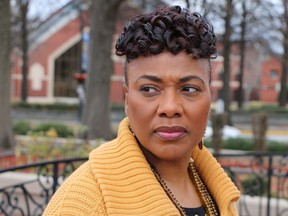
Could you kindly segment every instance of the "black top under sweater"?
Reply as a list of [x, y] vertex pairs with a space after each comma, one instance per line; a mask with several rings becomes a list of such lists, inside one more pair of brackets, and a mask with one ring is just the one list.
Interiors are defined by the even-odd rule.
[[185, 212], [187, 216], [205, 216], [205, 209], [202, 205], [201, 207], [195, 208], [183, 208], [183, 209]]

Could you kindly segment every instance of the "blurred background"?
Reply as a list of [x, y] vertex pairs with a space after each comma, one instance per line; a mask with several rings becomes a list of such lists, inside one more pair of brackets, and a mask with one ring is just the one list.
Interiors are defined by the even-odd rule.
[[[81, 128], [82, 132], [77, 131], [77, 136], [91, 140], [97, 138], [109, 139], [114, 137], [118, 122], [124, 117], [123, 108], [123, 58], [117, 57], [114, 53], [115, 40], [128, 20], [139, 13], [150, 11], [159, 7], [178, 4], [200, 13], [213, 22], [218, 38], [218, 57], [212, 61], [212, 108], [211, 113], [224, 114], [224, 123], [242, 130], [242, 135], [253, 135], [252, 114], [265, 111], [267, 121], [268, 137], [278, 141], [288, 141], [287, 136], [287, 90], [287, 36], [287, 4], [286, 0], [270, 1], [242, 1], [230, 0], [217, 2], [204, 0], [193, 1], [185, 0], [172, 1], [128, 0], [107, 2], [86, 0], [64, 0], [60, 1], [48, 0], [10, 0], [11, 10], [9, 14], [10, 30], [9, 38], [3, 37], [1, 81], [1, 107], [0, 145], [1, 149], [13, 148], [16, 143], [12, 136], [19, 133], [18, 128], [29, 131], [41, 123], [59, 123]], [[208, 126], [207, 137], [211, 136], [212, 124]], [[10, 49], [4, 48], [5, 39], [10, 45]], [[23, 131], [21, 135], [27, 135]]]
[[[262, 173], [251, 177], [252, 170], [236, 180], [243, 191], [250, 186], [260, 186], [256, 191], [268, 203], [256, 213], [248, 213], [247, 205], [244, 215], [281, 215], [288, 215], [288, 210], [282, 209], [279, 203], [277, 213], [271, 213], [270, 197], [276, 193], [287, 202], [288, 196], [287, 169], [288, 135], [288, 109], [287, 105], [288, 95], [288, 0], [221, 0], [217, 1], [209, 0], [94, 0], [1, 0], [0, 7], [0, 170], [36, 162], [60, 159], [85, 158], [91, 150], [107, 140], [115, 137], [119, 123], [124, 116], [123, 74], [124, 58], [115, 55], [115, 41], [128, 20], [140, 13], [152, 11], [156, 8], [176, 4], [200, 13], [214, 25], [218, 40], [218, 57], [212, 60], [212, 103], [210, 119], [207, 125], [204, 144], [216, 155], [226, 154], [238, 155], [240, 157], [222, 161], [222, 165], [231, 171], [233, 166], [256, 167]], [[281, 172], [277, 178], [273, 176], [274, 164], [268, 161], [273, 158], [280, 162]], [[257, 206], [263, 201], [255, 201]], [[0, 205], [0, 211], [5, 212]]]

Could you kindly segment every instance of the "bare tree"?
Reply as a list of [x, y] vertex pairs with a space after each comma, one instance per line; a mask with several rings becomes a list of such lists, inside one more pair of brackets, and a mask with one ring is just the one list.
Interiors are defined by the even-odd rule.
[[288, 66], [288, 60], [287, 62], [288, 56], [288, 0], [282, 0], [282, 4], [284, 8], [284, 12], [282, 18], [282, 25], [283, 27], [281, 31], [283, 36], [283, 51], [282, 64], [282, 68], [281, 85], [278, 99], [278, 103], [280, 107], [285, 107], [287, 102], [287, 97], [288, 93], [287, 88]]
[[189, 8], [190, 8], [190, 0], [185, 0], [186, 7]]
[[29, 6], [29, 0], [17, 0], [17, 5], [19, 10], [20, 18], [19, 20], [21, 24], [21, 41], [22, 61], [22, 79], [21, 94], [21, 98], [22, 102], [26, 102], [27, 100], [28, 90], [27, 85], [28, 87], [28, 79], [27, 81], [28, 75], [28, 66], [29, 62], [28, 53], [28, 24], [28, 18], [27, 18]]
[[[238, 79], [239, 83], [239, 88], [237, 91], [237, 97], [238, 109], [242, 109], [244, 100], [244, 74], [246, 54], [246, 50], [247, 42], [253, 43], [254, 44], [258, 42], [259, 44], [263, 39], [259, 33], [262, 31], [259, 28], [265, 20], [267, 21], [266, 17], [261, 16], [261, 14], [256, 10], [261, 6], [262, 2], [258, 0], [252, 1], [247, 1], [243, 0], [238, 2], [239, 14], [235, 13], [236, 17], [239, 17], [240, 22], [239, 26], [240, 32], [235, 31], [235, 34], [240, 36], [239, 39], [240, 64], [239, 69]], [[253, 29], [257, 29], [259, 31], [253, 31]]]
[[[163, 6], [167, 6], [167, 2], [166, 4], [163, 0], [141, 0], [141, 4], [137, 7], [139, 7], [139, 12], [149, 12], [156, 9], [157, 8]], [[130, 1], [131, 3], [131, 0], [126, 2], [128, 2], [128, 5]]]
[[[278, 55], [282, 54], [282, 73], [280, 81], [280, 91], [278, 95], [278, 106], [282, 107], [286, 106], [287, 102], [287, 98], [288, 92], [287, 88], [288, 68], [288, 61], [287, 63], [288, 55], [288, 0], [275, 1], [265, 0], [261, 0], [261, 15], [263, 20], [262, 25], [266, 31], [263, 31], [257, 35], [263, 35], [265, 42], [265, 44], [269, 50], [270, 53]], [[283, 48], [281, 53], [280, 46]]]
[[243, 101], [244, 97], [243, 90], [243, 78], [244, 72], [245, 56], [246, 38], [245, 39], [246, 34], [247, 24], [247, 20], [248, 12], [246, 4], [247, 3], [246, 1], [242, 1], [242, 17], [240, 26], [241, 30], [241, 36], [239, 45], [240, 49], [240, 65], [238, 78], [239, 84], [238, 95], [237, 99], [238, 105], [238, 109], [241, 109], [243, 106]]
[[192, 10], [193, 11], [200, 13], [205, 17], [210, 13], [213, 7], [212, 5], [211, 7], [211, 2], [210, 2], [206, 0], [193, 0], [195, 1], [188, 0], [184, 0], [185, 6], [187, 8]]
[[110, 139], [112, 135], [110, 123], [110, 79], [113, 72], [113, 63], [111, 57], [111, 53], [113, 41], [113, 37], [115, 30], [115, 25], [117, 16], [117, 12], [120, 5], [124, 0], [100, 0], [96, 1], [92, 1], [91, 10], [91, 14], [90, 49], [87, 86], [87, 102], [84, 111], [83, 122], [88, 128], [88, 139], [100, 138]]
[[[202, 12], [204, 8], [204, 14], [221, 28], [217, 28], [219, 35], [219, 39], [223, 44], [224, 72], [222, 76], [223, 86], [219, 95], [224, 101], [225, 105], [225, 110], [228, 114], [227, 122], [231, 123], [230, 114], [231, 93], [229, 84], [230, 82], [230, 55], [232, 43], [239, 43], [239, 53], [240, 61], [238, 78], [239, 84], [239, 88], [237, 92], [237, 97], [238, 107], [241, 109], [243, 105], [244, 97], [244, 69], [248, 70], [245, 64], [246, 54], [246, 48], [249, 43], [253, 46], [257, 43], [258, 47], [262, 47], [268, 51], [275, 45], [275, 41], [280, 39], [282, 33], [282, 38], [287, 38], [287, 24], [288, 20], [287, 15], [287, 0], [282, 0], [282, 5], [279, 6], [280, 1], [274, 2], [267, 0], [253, 0], [249, 1], [241, 0], [242, 1], [224, 0], [220, 1], [204, 0], [193, 1], [185, 0], [186, 6], [196, 7]], [[287, 68], [288, 68], [286, 59], [288, 54], [285, 54], [285, 43], [287, 47], [287, 39], [282, 40], [283, 48], [283, 70], [281, 80], [281, 89], [279, 95], [279, 106], [285, 106], [287, 98]], [[250, 70], [249, 73], [255, 73], [259, 70]], [[261, 61], [261, 52], [259, 58], [258, 56], [257, 61]], [[222, 29], [224, 33], [222, 38], [222, 33], [218, 29]], [[279, 13], [283, 7], [283, 14]], [[258, 48], [254, 47], [255, 52]], [[219, 53], [223, 53], [221, 49]], [[279, 20], [283, 21], [280, 24]], [[267, 45], [271, 46], [269, 49]]]
[[11, 119], [10, 96], [10, 85], [11, 81], [10, 64], [10, 60], [11, 46], [10, 48], [11, 40], [11, 34], [10, 21], [11, 17], [10, 4], [10, 0], [0, 0], [0, 27], [1, 25], [0, 32], [0, 78], [1, 76], [0, 83], [0, 123], [1, 121], [0, 128], [0, 150], [14, 147], [15, 142], [11, 127]]
[[232, 5], [233, 0], [226, 0], [226, 9], [225, 11], [226, 13], [224, 21], [225, 21], [225, 30], [223, 38], [223, 45], [224, 49], [223, 51], [224, 63], [223, 84], [223, 89], [222, 89], [224, 104], [224, 110], [227, 114], [227, 119], [228, 123], [231, 123], [230, 116], [230, 63], [231, 43], [231, 37], [232, 31], [231, 22], [233, 11], [233, 3]]

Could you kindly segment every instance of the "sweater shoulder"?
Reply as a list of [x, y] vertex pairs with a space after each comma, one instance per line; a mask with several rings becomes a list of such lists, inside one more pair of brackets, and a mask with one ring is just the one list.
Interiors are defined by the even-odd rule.
[[55, 193], [48, 204], [45, 210], [43, 215], [46, 216], [74, 215], [105, 215], [105, 208], [103, 198], [101, 194], [101, 191], [91, 171], [89, 161], [87, 161], [68, 177]]

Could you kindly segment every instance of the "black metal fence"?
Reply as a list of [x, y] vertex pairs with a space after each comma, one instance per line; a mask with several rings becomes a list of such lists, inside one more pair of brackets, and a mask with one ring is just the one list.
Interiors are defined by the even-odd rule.
[[46, 162], [41, 162], [0, 170], [0, 182], [1, 186], [0, 191], [0, 215], [11, 216], [17, 215], [22, 216], [31, 216], [42, 215], [45, 208], [52, 195], [54, 194], [59, 185], [63, 182], [65, 178], [88, 158], [74, 158], [72, 159], [65, 159]]
[[288, 216], [288, 153], [247, 153], [245, 154], [223, 154], [215, 155], [223, 167], [243, 194], [238, 204], [239, 215], [244, 216]]
[[[242, 193], [241, 199], [238, 203], [238, 208], [240, 216], [288, 216], [288, 153], [279, 154], [265, 153], [249, 153], [247, 154], [237, 153], [231, 154], [214, 154]], [[1, 170], [0, 171], [0, 215], [10, 216], [17, 215], [27, 215], [32, 216], [37, 215], [41, 215], [51, 197], [58, 187], [68, 175], [88, 158], [75, 158], [73, 159], [57, 160], [49, 162], [43, 162]]]

